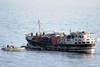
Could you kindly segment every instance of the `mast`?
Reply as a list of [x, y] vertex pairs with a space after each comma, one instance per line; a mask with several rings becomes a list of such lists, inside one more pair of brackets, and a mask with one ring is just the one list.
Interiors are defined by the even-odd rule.
[[41, 29], [40, 20], [38, 18], [38, 27], [39, 31], [38, 31], [40, 35], [41, 33]]

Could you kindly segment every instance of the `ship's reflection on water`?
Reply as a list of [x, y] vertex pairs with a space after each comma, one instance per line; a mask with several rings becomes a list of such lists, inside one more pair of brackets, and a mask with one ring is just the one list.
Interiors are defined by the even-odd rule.
[[[64, 67], [68, 66], [69, 67], [74, 67], [72, 66], [78, 67], [82, 67], [80, 66], [85, 67], [94, 67], [99, 65], [100, 64], [96, 62], [99, 62], [99, 60], [95, 58], [99, 57], [98, 58], [100, 57], [96, 54], [90, 54], [78, 53], [66, 52], [52, 51], [31, 51], [17, 52], [8, 52], [0, 51], [1, 57], [1, 62], [3, 63], [7, 63], [8, 66], [13, 66], [15, 63], [17, 66], [21, 65], [23, 67], [28, 67], [24, 65], [26, 65], [30, 66], [35, 67], [35, 66], [40, 67], [40, 65], [43, 67], [44, 67], [45, 64], [45, 67], [53, 66], [54, 67], [62, 67], [60, 66]], [[8, 61], [8, 59], [11, 63], [9, 65]], [[21, 62], [20, 61], [20, 60], [24, 60], [23, 63]], [[9, 60], [10, 59], [12, 60]]]
[[71, 52], [65, 52], [53, 51], [34, 51], [37, 53], [43, 53], [44, 55], [44, 53], [52, 55], [59, 56], [67, 57], [71, 59], [94, 59], [96, 57], [96, 53], [83, 53]]
[[74, 59], [76, 58], [81, 59], [81, 58], [84, 59], [91, 59], [95, 58], [95, 53], [93, 54], [89, 54], [77, 53], [71, 53], [67, 54], [67, 57]]

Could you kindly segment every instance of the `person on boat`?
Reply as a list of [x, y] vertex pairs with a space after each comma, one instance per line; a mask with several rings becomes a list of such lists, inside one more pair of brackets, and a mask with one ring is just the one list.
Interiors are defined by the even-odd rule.
[[12, 46], [11, 44], [11, 48], [14, 48], [13, 44]]
[[10, 45], [12, 46], [9, 47], [14, 48], [16, 48], [12, 45], [14, 45], [12, 41]]
[[8, 46], [7, 44], [7, 48], [10, 48], [9, 44]]

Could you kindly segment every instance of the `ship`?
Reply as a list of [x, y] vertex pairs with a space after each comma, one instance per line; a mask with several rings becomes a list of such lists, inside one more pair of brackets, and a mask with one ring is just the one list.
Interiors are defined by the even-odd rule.
[[[93, 34], [85, 31], [75, 32], [71, 32], [68, 34], [63, 33], [65, 32], [60, 33], [62, 32], [58, 33], [60, 32], [47, 33], [43, 32], [41, 34], [40, 30], [39, 30], [39, 32], [34, 34], [34, 33], [31, 32], [31, 33], [26, 34], [25, 38], [27, 41], [28, 42], [25, 48], [28, 50], [39, 50], [54, 51], [58, 51], [69, 52], [73, 52], [88, 53], [95, 53], [96, 40], [95, 39], [92, 35]], [[40, 29], [40, 25], [39, 23], [39, 29]]]

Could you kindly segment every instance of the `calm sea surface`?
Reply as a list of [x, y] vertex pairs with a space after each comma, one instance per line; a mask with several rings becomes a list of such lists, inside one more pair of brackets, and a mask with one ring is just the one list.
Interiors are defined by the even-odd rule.
[[[81, 31], [83, 30], [88, 31], [92, 33], [94, 33], [94, 37], [95, 37], [97, 41], [96, 44], [96, 53], [94, 54], [84, 54], [74, 53], [64, 52], [46, 51], [32, 51], [14, 52], [7, 52], [0, 50], [0, 67], [100, 67], [100, 6], [100, 1], [99, 3], [98, 0], [93, 1], [89, 0], [87, 4], [87, 0], [83, 0], [86, 1], [84, 2], [77, 1], [82, 4], [78, 4], [76, 1], [74, 5], [74, 1], [73, 4], [73, 6], [69, 5], [69, 7], [67, 2], [66, 1], [68, 7], [66, 7], [66, 4], [62, 5], [66, 2], [61, 2], [62, 4], [58, 3], [56, 4], [52, 7], [52, 6], [50, 7], [51, 3], [53, 5], [52, 2], [45, 4], [44, 3], [46, 2], [40, 2], [36, 1], [36, 4], [30, 0], [29, 1], [25, 0], [14, 0], [5, 1], [7, 0], [2, 1], [0, 0], [0, 49], [4, 46], [5, 46], [11, 42], [13, 42], [15, 46], [17, 46], [26, 45], [25, 34], [31, 32], [38, 32], [37, 21], [39, 17], [41, 22], [41, 27], [42, 31], [48, 32], [52, 32], [57, 31], [64, 32], [68, 33], [70, 29], [73, 31]], [[60, 6], [62, 7], [59, 7], [59, 4], [60, 4]], [[45, 6], [48, 5], [50, 6]], [[84, 3], [86, 2], [86, 4]], [[24, 1], [26, 2], [23, 2]], [[75, 9], [74, 7], [75, 6]]]

